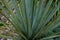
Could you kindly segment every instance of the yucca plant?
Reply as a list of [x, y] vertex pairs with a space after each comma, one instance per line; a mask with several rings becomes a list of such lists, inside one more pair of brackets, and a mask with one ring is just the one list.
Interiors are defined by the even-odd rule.
[[[7, 0], [2, 0], [2, 3], [3, 5], [0, 5], [1, 9], [2, 9], [2, 14], [10, 21], [13, 26], [16, 29], [16, 33], [19, 34], [19, 37], [18, 37], [19, 39], [16, 40], [53, 40], [53, 38], [58, 37], [60, 36], [60, 33], [58, 32], [57, 33], [53, 32], [54, 29], [57, 28], [58, 26], [60, 26], [60, 13], [58, 12], [60, 7], [60, 2], [58, 0], [10, 0], [10, 3]], [[13, 5], [13, 8], [11, 7], [11, 4]], [[15, 12], [13, 12], [13, 9], [15, 10]], [[55, 14], [56, 16], [54, 16]], [[12, 3], [10, 4], [10, 3]], [[14, 40], [15, 40], [15, 39]]]

